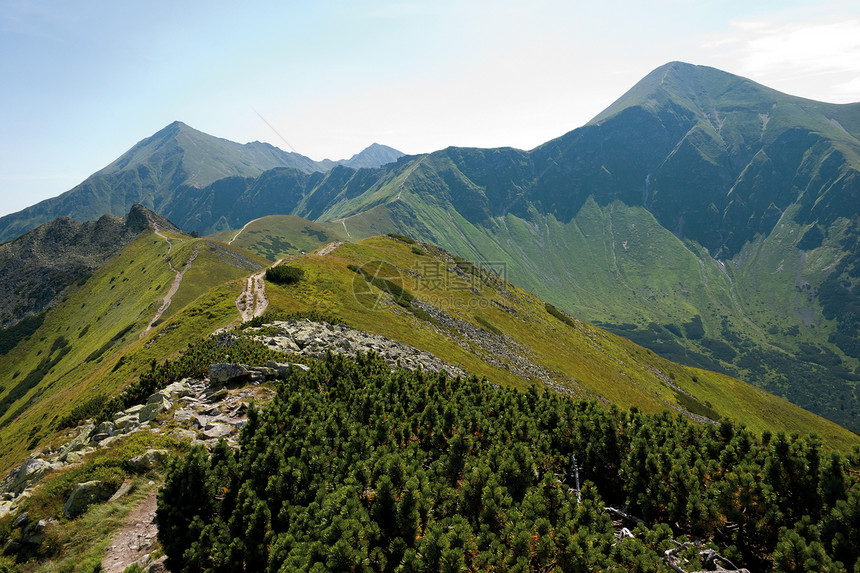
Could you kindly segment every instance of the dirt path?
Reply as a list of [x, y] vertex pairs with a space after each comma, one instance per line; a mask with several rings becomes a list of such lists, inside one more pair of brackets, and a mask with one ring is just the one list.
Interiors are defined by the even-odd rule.
[[[246, 322], [251, 319], [262, 315], [266, 310], [268, 306], [268, 299], [265, 292], [264, 270], [247, 278], [244, 289], [236, 300], [236, 306], [239, 311], [242, 322]], [[276, 266], [287, 259], [281, 258], [271, 266]]]
[[157, 537], [157, 527], [155, 523], [155, 519], [157, 488], [153, 488], [152, 492], [136, 507], [127, 516], [124, 525], [113, 537], [102, 561], [102, 568], [105, 573], [121, 573], [130, 565], [151, 551]]
[[346, 226], [345, 219], [345, 218], [341, 219], [340, 220], [347, 235], [347, 237], [350, 237], [351, 239], [351, 236]]
[[248, 222], [241, 228], [227, 244], [232, 245], [233, 243], [238, 237], [246, 228], [246, 227], [255, 222], [261, 219], [263, 217], [261, 217]]
[[345, 243], [337, 241], [329, 244], [325, 246], [316, 253], [319, 256], [325, 256], [329, 254], [339, 247]]
[[[153, 325], [163, 314], [171, 304], [172, 298], [179, 288], [186, 272], [191, 268], [192, 264], [199, 254], [199, 243], [195, 248], [191, 256], [182, 271], [176, 270], [168, 257], [167, 261], [172, 271], [177, 274], [167, 294], [163, 300], [161, 305], [153, 317], [149, 322], [146, 329], [141, 333], [140, 338], [145, 337], [153, 327]], [[172, 244], [169, 239], [156, 230], [155, 233], [165, 239], [170, 246], [168, 252], [169, 255]]]

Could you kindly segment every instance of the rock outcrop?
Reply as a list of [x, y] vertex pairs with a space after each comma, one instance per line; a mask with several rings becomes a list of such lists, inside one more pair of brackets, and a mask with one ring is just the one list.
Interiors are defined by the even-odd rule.
[[469, 375], [462, 368], [444, 361], [427, 352], [382, 336], [367, 333], [344, 326], [306, 320], [290, 320], [288, 321], [277, 321], [256, 329], [250, 327], [249, 332], [258, 332], [257, 338], [272, 349], [288, 352], [319, 359], [324, 358], [327, 352], [355, 357], [357, 353], [375, 352], [393, 368], [398, 367], [411, 370], [420, 368], [426, 371], [446, 372], [452, 377]]
[[76, 484], [71, 494], [63, 508], [63, 515], [68, 518], [73, 518], [83, 513], [90, 505], [108, 500], [113, 494], [116, 488], [98, 480]]

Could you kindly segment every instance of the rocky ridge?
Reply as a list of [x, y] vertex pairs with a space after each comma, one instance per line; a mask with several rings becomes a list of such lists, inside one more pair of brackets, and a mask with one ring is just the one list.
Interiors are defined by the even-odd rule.
[[303, 319], [303, 320], [278, 321], [256, 328], [248, 328], [247, 332], [255, 334], [256, 338], [273, 349], [318, 359], [324, 358], [327, 352], [355, 357], [358, 352], [366, 353], [372, 351], [377, 354], [393, 368], [398, 367], [411, 370], [420, 369], [435, 372], [447, 372], [451, 377], [468, 376], [467, 372], [458, 366], [445, 362], [430, 353], [379, 335], [370, 334], [350, 328], [341, 324], [335, 325]]
[[107, 214], [95, 221], [79, 222], [65, 216], [49, 222], [11, 242], [0, 245], [0, 292], [6, 293], [0, 300], [0, 327], [9, 327], [28, 316], [36, 314], [53, 305], [75, 284], [85, 279], [148, 228], [175, 232], [179, 231], [173, 224], [141, 205], [134, 205], [124, 219]]

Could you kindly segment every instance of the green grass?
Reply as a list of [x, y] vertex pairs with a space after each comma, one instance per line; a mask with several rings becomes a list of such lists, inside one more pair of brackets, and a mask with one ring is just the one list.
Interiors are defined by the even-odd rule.
[[244, 231], [234, 230], [222, 232], [211, 236], [211, 238], [227, 244], [233, 239], [232, 245], [252, 252], [270, 261], [275, 261], [284, 257], [298, 255], [303, 251], [310, 252], [332, 241], [349, 239], [341, 223], [316, 223], [292, 215], [271, 215], [254, 221], [247, 225]]
[[[689, 369], [660, 359], [650, 351], [577, 320], [561, 321], [547, 311], [546, 302], [487, 273], [474, 270], [469, 262], [450, 258], [428, 245], [423, 256], [412, 252], [412, 245], [383, 236], [346, 244], [327, 256], [306, 255], [289, 263], [305, 272], [303, 281], [285, 288], [270, 284], [266, 287], [273, 312], [315, 312], [339, 317], [352, 326], [403, 341], [496, 382], [523, 388], [530, 383], [515, 375], [505, 361], [492, 363], [439, 332], [440, 326], [412, 301], [427, 301], [459, 319], [511, 337], [560, 383], [582, 398], [601, 397], [624, 406], [635, 405], [653, 413], [674, 404], [692, 410], [710, 408], [720, 416], [730, 416], [756, 429], [818, 431], [830, 445], [843, 448], [858, 442], [856, 436], [788, 405], [782, 400], [742, 384], [743, 392], [722, 392], [729, 378], [702, 373], [694, 384]], [[1, 398], [10, 397], [7, 414], [0, 421], [0, 463], [6, 469], [22, 458], [27, 448], [50, 439], [76, 408], [83, 408], [95, 396], [113, 397], [151, 363], [174, 356], [194, 340], [238, 320], [235, 300], [249, 271], [227, 265], [200, 239], [200, 252], [177, 295], [171, 310], [143, 341], [139, 337], [174, 277], [162, 259], [167, 250], [165, 242], [151, 235], [137, 240], [46, 316], [45, 321], [30, 337], [0, 358]], [[370, 310], [361, 305], [355, 294], [357, 285], [382, 292], [404, 303]], [[179, 236], [173, 254], [174, 264], [184, 264], [197, 242]], [[679, 396], [653, 372], [675, 375], [677, 384], [693, 395], [699, 407]], [[373, 287], [347, 266], [377, 268], [382, 260], [384, 268]], [[692, 316], [661, 316], [662, 324], [688, 324]], [[514, 235], [533, 231], [511, 219], [508, 227]], [[46, 375], [33, 388], [21, 384], [44, 370]], [[620, 274], [627, 263], [616, 255]], [[11, 393], [17, 387], [26, 389], [19, 398]], [[715, 318], [701, 317], [706, 327]], [[599, 227], [602, 218], [596, 216], [593, 227]], [[189, 280], [196, 268], [202, 275]], [[620, 324], [627, 317], [615, 316]]]
[[[305, 280], [287, 289], [272, 288], [269, 292], [273, 310], [316, 310], [336, 314], [353, 327], [388, 336], [423, 349], [496, 382], [524, 387], [527, 383], [503, 367], [494, 366], [458, 346], [451, 339], [439, 335], [435, 326], [400, 310], [397, 304], [369, 311], [352, 295], [353, 281], [365, 279], [349, 268], [375, 268], [373, 261], [386, 261], [385, 278], [407, 289], [414, 299], [426, 301], [465, 321], [491, 326], [532, 352], [533, 359], [555, 375], [556, 379], [582, 397], [602, 397], [621, 406], [637, 406], [648, 412], [658, 412], [673, 404], [701, 414], [733, 418], [756, 430], [817, 431], [830, 446], [846, 449], [860, 443], [858, 436], [781, 399], [730, 377], [674, 364], [625, 339], [561, 314], [568, 321], [562, 321], [548, 312], [545, 301], [506, 282], [482, 284], [477, 295], [461, 277], [446, 270], [457, 263], [432, 250], [422, 258], [411, 252], [410, 246], [381, 236], [346, 245], [327, 257], [308, 256], [292, 262], [305, 270]], [[693, 398], [677, 393], [656, 374], [670, 378]], [[438, 269], [443, 271], [441, 282], [446, 286], [440, 291]], [[393, 279], [398, 271], [402, 280]], [[428, 268], [434, 272], [422, 274]]]
[[111, 541], [111, 535], [119, 528], [130, 511], [145, 499], [148, 494], [157, 486], [148, 484], [151, 479], [139, 477], [134, 480], [128, 494], [115, 502], [95, 505], [75, 521], [62, 521], [49, 527], [46, 544], [53, 553], [52, 559], [24, 566], [22, 570], [34, 573], [88, 573], [101, 570], [93, 567], [101, 564], [102, 558]]
[[[204, 239], [193, 240], [183, 235], [169, 235], [175, 243], [171, 258], [177, 268], [183, 267], [196, 246], [200, 245], [199, 253], [159, 324], [141, 341], [140, 336], [155, 313], [175, 277], [163, 258], [167, 252], [167, 242], [148, 232], [136, 240], [57, 306], [46, 313], [44, 321], [34, 333], [0, 358], [0, 403], [7, 402], [6, 414], [0, 417], [0, 468], [7, 469], [21, 459], [27, 450], [49, 439], [66, 423], [72, 411], [85, 405], [95, 396], [114, 395], [153, 360], [161, 361], [186, 347], [188, 342], [237, 321], [239, 316], [234, 302], [242, 288], [240, 279], [250, 274], [248, 268], [234, 265]], [[61, 336], [69, 343], [59, 350], [51, 348]], [[256, 268], [263, 268], [264, 260], [256, 258]], [[255, 255], [245, 254], [245, 261], [255, 259]]]

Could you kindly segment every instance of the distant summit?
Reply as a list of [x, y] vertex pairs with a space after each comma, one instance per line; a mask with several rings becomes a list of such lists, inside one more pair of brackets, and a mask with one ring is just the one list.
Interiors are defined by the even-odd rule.
[[123, 216], [136, 203], [159, 212], [185, 189], [201, 188], [228, 177], [256, 177], [273, 168], [288, 168], [303, 173], [323, 173], [339, 165], [354, 167], [376, 167], [395, 160], [404, 154], [389, 147], [376, 144], [347, 160], [318, 162], [297, 153], [284, 151], [272, 145], [258, 141], [242, 144], [208, 135], [177, 120], [150, 136], [140, 141], [124, 154], [71, 190], [15, 213], [0, 218], [0, 242], [11, 240], [36, 227], [57, 217], [66, 216], [79, 221], [93, 220], [105, 214]]
[[353, 155], [350, 159], [338, 162], [345, 166], [353, 168], [373, 168], [397, 161], [399, 158], [404, 156], [403, 153], [391, 147], [376, 143], [374, 143], [357, 154]]

